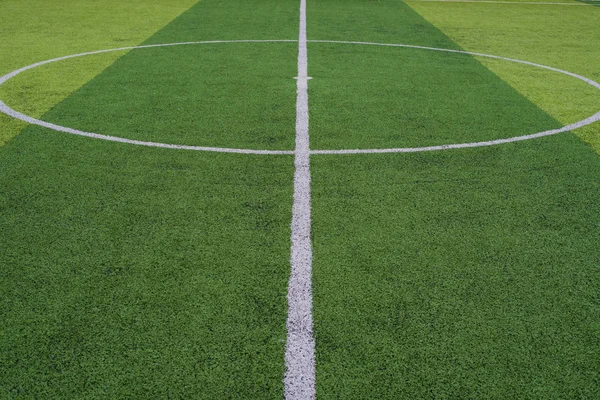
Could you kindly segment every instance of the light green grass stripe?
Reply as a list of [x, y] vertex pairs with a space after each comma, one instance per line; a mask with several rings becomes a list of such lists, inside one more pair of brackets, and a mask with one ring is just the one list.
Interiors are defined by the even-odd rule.
[[[0, 75], [23, 66], [46, 59], [86, 51], [139, 44], [194, 4], [197, 0], [144, 1], [138, 0], [122, 2], [112, 0], [97, 2], [86, 2], [67, 0], [59, 3], [34, 0], [7, 0], [2, 2], [0, 17]], [[40, 117], [53, 106], [72, 93], [119, 58], [123, 54], [111, 54], [101, 58], [79, 60], [67, 66], [34, 71], [0, 89], [0, 98], [29, 115]], [[0, 145], [4, 144], [22, 130], [27, 125], [2, 115], [0, 119]]]
[[[454, 41], [468, 51], [482, 52], [517, 58], [549, 65], [583, 75], [596, 80], [600, 79], [600, 41], [589, 39], [600, 37], [600, 9], [596, 7], [564, 10], [556, 7], [529, 7], [511, 8], [494, 5], [421, 3], [411, 2], [410, 6]], [[567, 124], [600, 109], [600, 96], [577, 82], [563, 77], [538, 71], [516, 68], [512, 65], [491, 60], [480, 59], [484, 65], [542, 109], [562, 123]], [[600, 128], [597, 124], [575, 131], [578, 136], [594, 148], [596, 152], [600, 152]]]
[[576, 6], [590, 6], [594, 4], [588, 4], [576, 2], [558, 2], [536, 1], [507, 1], [485, 0], [408, 0], [407, 3], [420, 2], [455, 3], [484, 3], [494, 4], [531, 5], [553, 5]]

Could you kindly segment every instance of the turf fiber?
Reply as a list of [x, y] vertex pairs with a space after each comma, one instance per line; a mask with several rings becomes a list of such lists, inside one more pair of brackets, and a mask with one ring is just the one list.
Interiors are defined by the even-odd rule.
[[[283, 395], [285, 330], [294, 157], [185, 152], [112, 143], [64, 134], [0, 118], [0, 209], [0, 398], [117, 398], [280, 399]], [[600, 284], [598, 246], [600, 239], [600, 160], [593, 150], [597, 123], [577, 136], [571, 133], [495, 147], [412, 154], [312, 156], [313, 276], [318, 399], [536, 398], [595, 398], [600, 388]], [[131, 138], [184, 144], [265, 149], [292, 149], [294, 141], [297, 43], [239, 43], [144, 49], [68, 60], [25, 73], [0, 90], [0, 99], [42, 119], [81, 129]], [[557, 127], [592, 112], [598, 99], [571, 80], [467, 56], [418, 50], [310, 42], [308, 46], [311, 148], [320, 149], [403, 147], [504, 138]], [[480, 51], [544, 63], [595, 78], [593, 39], [569, 50], [581, 27], [595, 36], [594, 7], [572, 7], [573, 16], [560, 19], [560, 11], [523, 6], [518, 13], [491, 5], [406, 3], [389, 0], [308, 0], [308, 39], [372, 41]], [[33, 62], [77, 52], [131, 45], [207, 40], [298, 39], [298, 0], [216, 0], [115, 4], [107, 2], [68, 4], [27, 19], [27, 10], [41, 3], [30, 0], [22, 6], [7, 1], [15, 22], [0, 47], [3, 73]], [[45, 15], [50, 22], [77, 20], [79, 38], [58, 22], [55, 29], [41, 28]], [[117, 20], [87, 10], [109, 9], [108, 5], [126, 9]], [[568, 106], [548, 94], [557, 88]], [[40, 36], [40, 43], [24, 51], [24, 44]], [[543, 36], [561, 21], [560, 34]], [[544, 85], [530, 83], [543, 75]]]
[[[290, 157], [268, 157], [169, 151], [128, 146], [62, 134], [31, 126], [1, 149], [1, 175], [0, 256], [3, 330], [0, 342], [1, 397], [32, 398], [280, 398], [283, 391], [285, 328], [293, 167]], [[178, 102], [176, 87], [190, 81], [183, 75], [173, 82], [172, 60], [159, 51], [130, 52], [43, 117], [61, 123], [94, 124], [109, 131], [132, 118], [131, 126], [153, 126], [161, 121], [151, 118], [160, 111], [139, 103], [142, 114], [130, 110], [116, 117], [107, 111], [111, 104], [106, 95], [93, 102], [88, 96], [100, 82], [117, 82], [105, 88], [118, 104], [119, 87], [131, 102], [149, 96], [163, 107]], [[150, 38], [146, 43], [211, 39], [221, 28], [223, 12], [231, 23], [226, 36], [262, 38], [272, 35], [271, 26], [278, 26], [277, 35], [295, 36], [296, 27], [288, 23], [287, 18], [298, 19], [295, 3], [240, 2], [238, 22], [230, 5], [202, 1]], [[275, 131], [293, 142], [295, 54], [281, 58], [279, 45], [273, 51], [254, 55], [279, 60], [276, 71], [263, 70], [263, 74], [287, 74], [289, 83], [278, 82], [251, 97], [252, 81], [236, 95], [230, 82], [226, 98], [212, 98], [217, 107], [239, 106], [228, 145], [246, 144], [238, 131], [255, 129], [261, 114], [249, 122], [240, 108], [282, 107], [285, 111], [259, 122], [276, 126]], [[199, 72], [217, 75], [223, 50], [212, 57], [173, 49], [172, 59], [189, 66], [216, 63]], [[258, 130], [247, 140], [268, 143], [270, 133]], [[163, 83], [157, 86], [135, 84], [149, 74]], [[239, 63], [257, 49], [237, 46]], [[196, 103], [196, 109], [173, 110], [178, 118], [187, 110], [193, 119], [203, 112]], [[277, 104], [279, 86], [288, 87], [291, 96]], [[186, 133], [204, 132], [203, 122], [195, 120]], [[263, 100], [268, 88], [276, 93], [271, 104]], [[279, 7], [283, 20], [276, 23], [271, 10]]]
[[[589, 147], [570, 134], [490, 148], [403, 155], [313, 156], [314, 302], [318, 395], [322, 398], [593, 398], [598, 389], [599, 285], [597, 244], [600, 237], [598, 201], [600, 162]], [[311, 80], [311, 138], [313, 145], [324, 143], [331, 147], [355, 148], [377, 140], [371, 147], [390, 146], [399, 130], [411, 139], [434, 135], [439, 131], [428, 124], [402, 123], [398, 116], [427, 99], [426, 107], [451, 110], [452, 101], [461, 102], [465, 113], [489, 108], [484, 121], [472, 120], [456, 125], [456, 116], [449, 112], [449, 134], [481, 136], [476, 128], [480, 122], [512, 136], [514, 125], [543, 128], [559, 124], [472, 59], [462, 57], [463, 71], [434, 54], [414, 52], [417, 62], [410, 63], [394, 50], [355, 50], [310, 44], [309, 53], [310, 73], [334, 71], [326, 80]], [[405, 5], [396, 1], [366, 2], [318, 1], [309, 10], [309, 39], [335, 38], [453, 48], [458, 46]], [[450, 92], [431, 105], [431, 98], [411, 90], [390, 91], [419, 81], [422, 92], [445, 76], [449, 86], [462, 78], [461, 72], [495, 90], [496, 100], [524, 111], [513, 122], [495, 116], [488, 91], [474, 91], [465, 99], [453, 99]], [[351, 92], [370, 94], [363, 103], [347, 94]], [[379, 65], [399, 61], [392, 73]], [[333, 113], [336, 102], [343, 105], [340, 113]], [[395, 106], [378, 114], [390, 102]], [[375, 114], [371, 124], [363, 123]]]

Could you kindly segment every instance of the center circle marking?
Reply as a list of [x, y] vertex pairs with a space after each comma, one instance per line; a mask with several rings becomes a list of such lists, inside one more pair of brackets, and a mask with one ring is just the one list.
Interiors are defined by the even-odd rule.
[[[186, 150], [265, 155], [289, 155], [294, 154], [294, 150], [263, 150], [215, 147], [194, 146], [135, 140], [90, 132], [86, 132], [40, 120], [14, 110], [0, 100], [0, 112], [28, 123], [38, 125], [52, 130], [109, 141], [125, 143], [142, 146]], [[354, 154], [377, 153], [405, 153], [490, 146], [532, 139], [556, 134], [573, 130], [600, 121], [600, 110], [597, 113], [589, 117], [563, 127], [527, 135], [495, 140], [478, 142], [449, 144], [421, 147], [365, 149], [323, 150], [310, 150], [310, 154]], [[318, 40], [308, 40], [309, 43], [322, 43], [395, 47], [455, 53], [502, 60], [540, 68], [567, 75], [580, 80], [600, 90], [600, 83], [571, 72], [536, 63], [504, 57], [467, 51], [402, 44], [393, 44], [369, 42]], [[187, 42], [134, 46], [109, 49], [75, 54], [47, 60], [29, 65], [13, 71], [0, 78], [0, 85], [23, 72], [43, 65], [73, 58], [117, 51], [186, 45], [240, 43], [290, 43], [297, 42], [297, 40], [219, 40], [215, 41], [205, 41]]]

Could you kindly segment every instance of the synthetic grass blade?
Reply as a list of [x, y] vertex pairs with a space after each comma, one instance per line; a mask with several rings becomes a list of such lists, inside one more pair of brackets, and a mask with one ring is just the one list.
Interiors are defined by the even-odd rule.
[[[599, 340], [598, 269], [600, 162], [594, 153], [570, 133], [497, 147], [414, 154], [319, 155], [313, 157], [314, 306], [318, 398], [592, 398], [597, 388]], [[525, 130], [558, 127], [558, 123], [470, 57], [311, 43], [311, 137], [314, 148], [394, 147], [395, 143], [426, 144], [442, 139], [480, 140], [485, 135], [508, 135]], [[308, 9], [309, 39], [353, 40], [452, 48], [459, 47], [400, 2], [320, 1]]]

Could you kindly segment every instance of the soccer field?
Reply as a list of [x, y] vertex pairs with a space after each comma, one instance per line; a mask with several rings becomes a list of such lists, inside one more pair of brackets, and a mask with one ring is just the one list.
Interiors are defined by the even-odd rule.
[[600, 389], [600, 1], [548, 0], [531, 1], [427, 0], [181, 0], [83, 1], [0, 0], [0, 351], [0, 398], [128, 399], [135, 398], [226, 399], [595, 399]]

